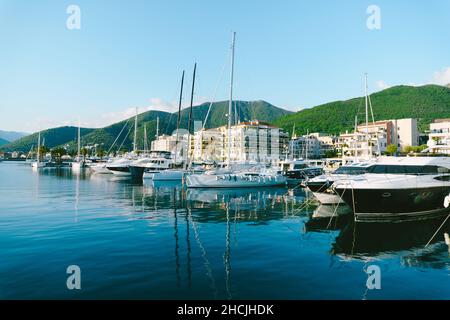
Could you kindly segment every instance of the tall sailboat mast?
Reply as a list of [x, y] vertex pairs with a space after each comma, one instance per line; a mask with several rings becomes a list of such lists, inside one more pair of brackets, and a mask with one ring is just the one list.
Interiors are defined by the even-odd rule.
[[157, 116], [157, 121], [156, 125], [157, 123], [156, 130], [156, 138], [158, 138], [159, 134], [159, 116]]
[[233, 94], [234, 62], [235, 40], [236, 32], [233, 32], [232, 35], [231, 57], [231, 63], [230, 84], [229, 106], [228, 111], [228, 146], [227, 150], [228, 154], [227, 161], [227, 165], [228, 169], [230, 167], [231, 153], [231, 130], [232, 116]]
[[41, 146], [40, 141], [41, 141], [40, 137], [41, 131], [39, 131], [38, 134], [38, 141], [37, 156], [37, 161], [38, 165], [40, 161], [40, 152]]
[[180, 93], [178, 110], [177, 123], [176, 138], [175, 151], [174, 162], [176, 165], [177, 161], [178, 145], [179, 135], [180, 117], [181, 113], [181, 109], [183, 92], [184, 76], [185, 72], [183, 69], [182, 75]]
[[78, 130], [77, 137], [78, 141], [77, 152], [77, 158], [79, 162], [80, 160], [80, 154], [81, 148], [80, 135], [81, 137], [80, 132], [80, 128], [81, 124], [80, 123], [80, 119], [78, 122]]
[[367, 77], [367, 73], [365, 73], [365, 99], [366, 125], [366, 130], [367, 148], [367, 155], [368, 159], [371, 155], [371, 152], [369, 134], [369, 128], [368, 121], [369, 123], [368, 98], [368, 92]]
[[144, 153], [148, 153], [148, 143], [147, 130], [146, 123], [144, 126]]
[[135, 121], [134, 130], [134, 135], [133, 150], [136, 154], [137, 150], [137, 133], [138, 117], [138, 108], [136, 107]]
[[186, 157], [185, 170], [189, 165], [190, 167], [190, 143], [191, 133], [190, 135], [191, 129], [192, 116], [193, 100], [195, 84], [196, 68], [196, 64], [195, 62], [194, 67], [193, 76], [191, 94], [190, 105], [190, 109], [188, 119], [188, 130], [187, 149]]

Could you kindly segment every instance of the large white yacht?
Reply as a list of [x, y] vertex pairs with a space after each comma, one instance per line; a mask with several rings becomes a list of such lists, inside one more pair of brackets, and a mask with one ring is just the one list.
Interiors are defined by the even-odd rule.
[[369, 168], [367, 173], [347, 179], [340, 179], [334, 183], [333, 188], [339, 195], [353, 210], [357, 221], [404, 220], [433, 217], [442, 214], [450, 213], [450, 157], [387, 157], [380, 160]]
[[323, 174], [323, 169], [319, 166], [312, 166], [306, 161], [302, 159], [295, 159], [293, 160], [284, 160], [279, 163], [279, 168], [280, 172], [287, 178], [288, 183], [299, 183], [317, 176]]
[[360, 162], [348, 164], [342, 166], [332, 172], [317, 176], [305, 181], [305, 185], [312, 193], [314, 197], [322, 204], [339, 204], [344, 202], [339, 195], [337, 195], [331, 187], [334, 182], [342, 180], [342, 179], [347, 180], [354, 176], [360, 175], [366, 173], [370, 166], [376, 162], [372, 161], [373, 162]]
[[215, 171], [208, 171], [203, 174], [192, 174], [186, 176], [186, 185], [190, 188], [232, 188], [255, 187], [269, 187], [286, 185], [287, 181], [286, 177], [279, 173], [273, 169], [268, 169], [264, 167], [253, 167], [255, 168], [239, 171], [231, 171], [219, 173]]
[[119, 158], [110, 163], [106, 164], [106, 168], [114, 174], [120, 176], [131, 176], [131, 173], [129, 168], [130, 164], [134, 162], [136, 160], [135, 158], [123, 157], [124, 158]]

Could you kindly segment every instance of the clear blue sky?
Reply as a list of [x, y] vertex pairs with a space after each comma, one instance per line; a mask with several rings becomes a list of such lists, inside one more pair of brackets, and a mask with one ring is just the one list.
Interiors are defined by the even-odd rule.
[[[262, 99], [291, 110], [308, 107], [338, 99], [346, 99], [363, 94], [363, 73], [368, 72], [370, 91], [379, 90], [386, 85], [417, 84], [446, 81], [449, 76], [450, 38], [450, 1], [298, 1], [227, 0], [153, 1], [54, 0], [50, 1], [0, 0], [0, 130], [36, 131], [38, 127], [77, 123], [79, 116], [83, 125], [99, 126], [128, 116], [132, 107], [172, 109], [177, 99], [181, 71], [186, 68], [189, 86], [194, 61], [198, 61], [198, 84], [196, 88], [196, 101], [202, 102], [211, 98], [225, 62], [228, 58], [232, 30], [237, 31], [235, 93], [236, 99], [249, 100]], [[67, 6], [77, 4], [81, 10], [81, 30], [66, 29]], [[366, 8], [373, 3], [381, 8], [381, 30], [368, 30]], [[228, 68], [216, 99], [227, 99]], [[185, 104], [189, 100], [186, 86]]]

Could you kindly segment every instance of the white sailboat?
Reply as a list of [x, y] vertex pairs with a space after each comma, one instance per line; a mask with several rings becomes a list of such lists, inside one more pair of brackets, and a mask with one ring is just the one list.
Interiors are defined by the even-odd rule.
[[231, 58], [230, 91], [229, 94], [228, 119], [228, 127], [227, 162], [227, 166], [226, 170], [214, 171], [209, 171], [202, 174], [190, 174], [186, 176], [186, 185], [190, 188], [231, 188], [277, 186], [285, 185], [287, 181], [283, 175], [272, 169], [268, 169], [263, 166], [256, 166], [251, 169], [245, 169], [240, 171], [236, 170], [232, 170], [230, 165], [231, 161], [231, 134], [232, 118], [233, 96], [234, 59], [235, 43], [235, 31], [232, 35]]
[[76, 161], [72, 163], [72, 169], [75, 170], [79, 170], [86, 167], [86, 164], [84, 158], [82, 161], [81, 156], [81, 132], [80, 134], [81, 128], [80, 129], [81, 125], [80, 122], [79, 120], [78, 131], [78, 140], [77, 153], [77, 157]]
[[137, 136], [138, 114], [138, 110], [136, 107], [134, 129], [133, 152], [125, 158], [119, 158], [118, 160], [111, 163], [106, 166], [106, 170], [107, 169], [115, 175], [125, 177], [131, 177], [132, 175], [130, 169], [130, 165], [132, 165], [134, 161], [138, 159], [137, 154]]
[[36, 168], [34, 169], [45, 167], [45, 163], [40, 161], [40, 154], [41, 144], [41, 140], [40, 136], [41, 132], [40, 130], [38, 133], [38, 141], [37, 154], [36, 161], [32, 163], [32, 168]]

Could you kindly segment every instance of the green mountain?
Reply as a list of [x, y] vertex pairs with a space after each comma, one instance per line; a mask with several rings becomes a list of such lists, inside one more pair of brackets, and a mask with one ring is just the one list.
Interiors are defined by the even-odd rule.
[[[419, 130], [422, 132], [429, 129], [429, 123], [438, 118], [450, 118], [450, 88], [436, 85], [426, 85], [421, 87], [403, 86], [398, 86], [389, 88], [370, 95], [375, 120], [381, 120], [407, 118], [417, 118], [419, 123]], [[365, 106], [364, 97], [360, 97], [344, 101], [337, 101], [317, 106], [309, 109], [305, 109], [293, 114], [278, 118], [273, 124], [285, 128], [290, 134], [295, 123], [295, 130], [297, 134], [303, 134], [307, 132], [323, 132], [331, 134], [337, 134], [346, 130], [354, 130], [355, 115], [358, 115], [358, 123], [365, 121]], [[369, 116], [370, 122], [373, 117]]]
[[0, 138], [0, 146], [4, 145], [9, 143], [10, 142], [2, 138]]
[[[66, 127], [61, 127], [49, 129], [41, 131], [41, 143], [50, 148], [67, 143], [67, 142], [76, 140], [77, 136], [78, 128], [76, 127], [64, 126]], [[13, 142], [3, 145], [0, 149], [3, 151], [17, 151], [28, 152], [32, 147], [36, 149], [38, 142], [38, 133], [33, 133], [33, 134], [23, 137]], [[93, 131], [92, 129], [81, 128], [81, 136]]]
[[0, 130], [0, 138], [1, 138], [9, 142], [11, 142], [19, 139], [27, 135], [28, 135], [28, 133], [12, 131], [6, 131]]
[[[90, 145], [99, 144], [106, 152], [117, 138], [114, 150], [116, 150], [121, 144], [123, 148], [132, 149], [134, 130], [134, 117], [103, 128], [95, 129], [81, 128], [82, 145]], [[147, 135], [150, 141], [153, 140], [156, 134], [157, 120], [159, 116], [159, 134], [170, 134], [176, 129], [177, 119], [177, 112], [171, 113], [160, 111], [148, 111], [138, 116], [138, 148], [142, 149], [144, 142], [144, 127], [147, 127]], [[235, 101], [236, 108], [240, 121], [253, 120], [258, 120], [272, 122], [279, 117], [291, 114], [291, 112], [274, 106], [264, 101]], [[59, 127], [41, 132], [41, 138], [45, 138], [45, 145], [50, 148], [61, 145], [68, 145], [72, 149], [76, 149], [77, 127]], [[205, 127], [210, 128], [227, 124], [226, 114], [228, 113], [228, 101], [222, 101], [213, 103]], [[37, 143], [37, 133], [24, 137], [14, 142], [4, 145], [0, 149], [6, 151], [20, 151], [25, 152], [29, 151], [33, 144], [35, 147]], [[193, 107], [192, 114], [193, 121], [204, 121], [209, 108], [210, 102]], [[181, 111], [180, 128], [187, 128], [189, 112], [189, 107]]]
[[[119, 136], [114, 149], [121, 145], [127, 149], [131, 149], [134, 137], [134, 117], [101, 129], [97, 129], [82, 137], [82, 143], [88, 145], [103, 143], [103, 148], [107, 151], [117, 137]], [[138, 116], [138, 148], [143, 150], [144, 140], [144, 128], [146, 125], [149, 141], [152, 141], [156, 135], [157, 119], [159, 116], [159, 134], [171, 134], [176, 130], [178, 114], [159, 111], [148, 111]], [[279, 117], [292, 113], [283, 109], [274, 106], [264, 101], [234, 101], [240, 121], [257, 120], [272, 122]], [[213, 102], [205, 127], [212, 128], [227, 124], [228, 101]], [[204, 121], [208, 111], [210, 103], [205, 103], [192, 108], [192, 127], [195, 121]], [[180, 128], [187, 129], [189, 113], [189, 108], [181, 110], [180, 123]], [[126, 128], [120, 133], [126, 124]]]

